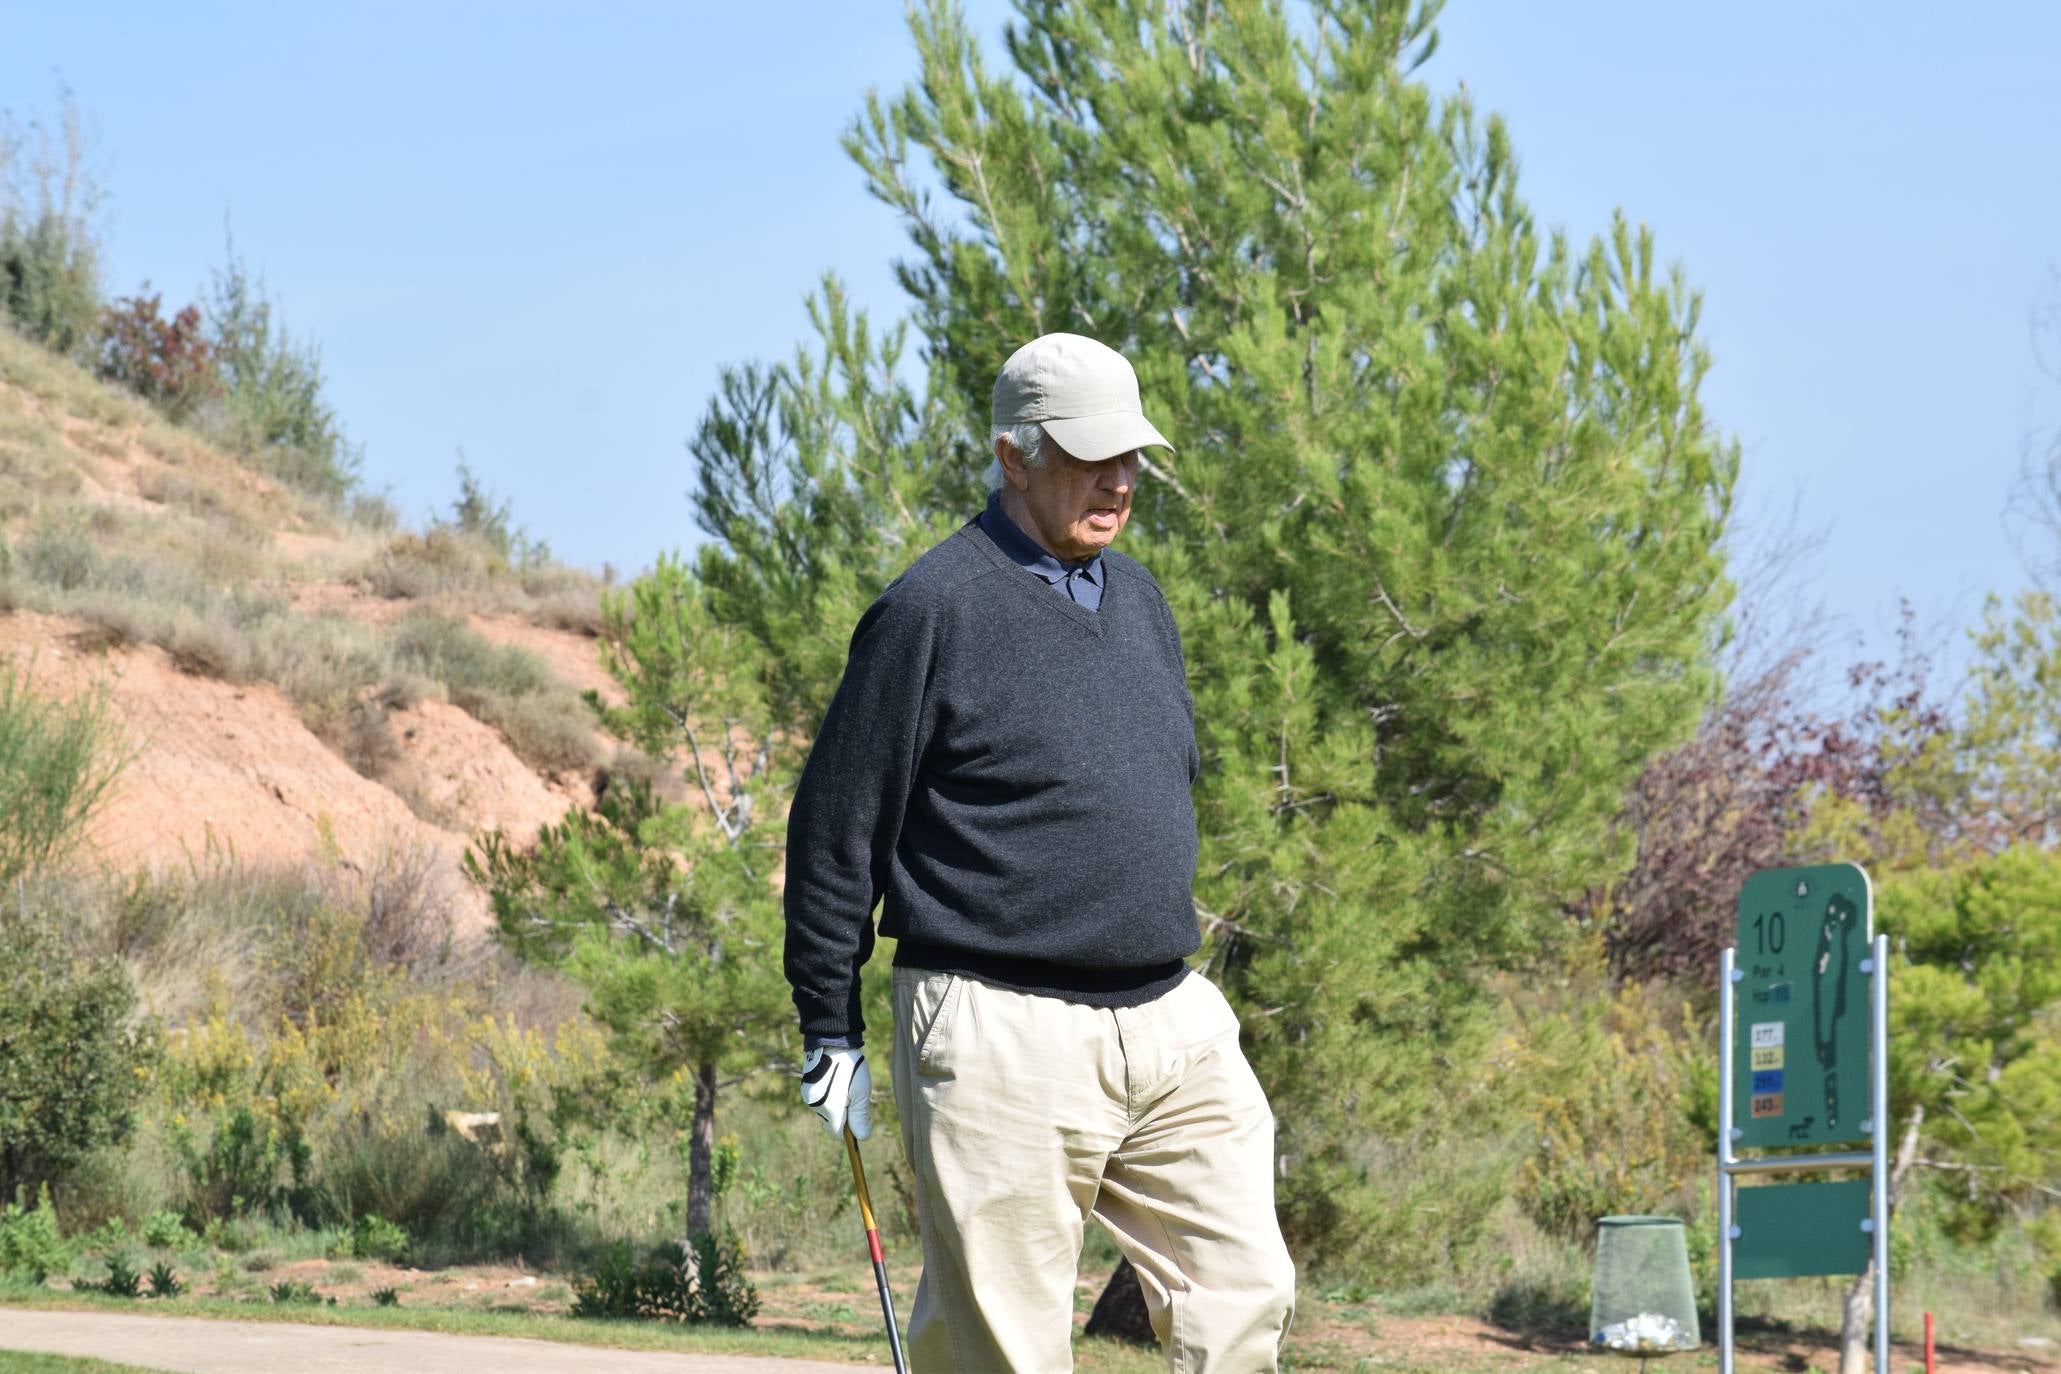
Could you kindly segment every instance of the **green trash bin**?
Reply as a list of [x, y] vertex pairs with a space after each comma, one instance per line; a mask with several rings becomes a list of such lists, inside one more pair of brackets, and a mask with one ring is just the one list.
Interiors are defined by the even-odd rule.
[[1700, 1346], [1700, 1330], [1683, 1226], [1678, 1218], [1654, 1216], [1616, 1216], [1603, 1218], [1599, 1224], [1592, 1291], [1591, 1344], [1599, 1351], [1647, 1358], [1693, 1350]]

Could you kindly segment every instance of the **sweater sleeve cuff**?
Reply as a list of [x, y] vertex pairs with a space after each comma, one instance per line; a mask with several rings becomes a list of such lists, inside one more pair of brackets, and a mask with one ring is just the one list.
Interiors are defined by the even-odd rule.
[[840, 1048], [847, 1049], [855, 1049], [862, 1048], [863, 1041], [854, 1035], [824, 1035], [804, 1034], [804, 1050]]

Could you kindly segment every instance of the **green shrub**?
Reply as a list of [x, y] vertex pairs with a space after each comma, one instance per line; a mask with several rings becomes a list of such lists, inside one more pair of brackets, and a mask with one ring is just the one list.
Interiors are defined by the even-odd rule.
[[246, 1219], [216, 1217], [208, 1220], [201, 1230], [202, 1243], [209, 1248], [229, 1254], [245, 1254], [251, 1256], [251, 1269], [269, 1267], [271, 1259], [262, 1264], [256, 1263], [258, 1256], [252, 1253], [260, 1230]]
[[148, 1284], [151, 1297], [170, 1298], [179, 1296], [185, 1288], [168, 1262], [160, 1261], [152, 1266], [148, 1276]]
[[376, 492], [354, 491], [346, 504], [344, 513], [350, 522], [364, 529], [379, 533], [388, 533], [398, 528], [401, 522], [400, 510], [386, 491]]
[[187, 1249], [198, 1243], [200, 1238], [186, 1225], [178, 1212], [167, 1210], [159, 1210], [151, 1213], [145, 1218], [140, 1231], [143, 1242], [154, 1249]]
[[117, 1253], [105, 1257], [106, 1277], [98, 1282], [78, 1285], [123, 1298], [139, 1298], [142, 1293], [142, 1277], [124, 1255]]
[[450, 520], [437, 522], [436, 527], [452, 529], [478, 539], [492, 549], [504, 566], [525, 573], [544, 567], [551, 560], [548, 546], [513, 521], [511, 502], [496, 502], [493, 495], [461, 459], [457, 472], [461, 494], [453, 501]]
[[409, 1249], [410, 1238], [406, 1230], [374, 1212], [360, 1217], [332, 1248], [332, 1256], [391, 1261], [399, 1261]]
[[82, 1232], [75, 1229], [71, 1238], [75, 1250], [84, 1253], [125, 1251], [138, 1239], [123, 1217], [107, 1216], [90, 1229]]
[[305, 1179], [308, 1152], [304, 1143], [275, 1124], [262, 1122], [249, 1106], [236, 1105], [219, 1118], [203, 1140], [193, 1130], [175, 1132], [174, 1143], [186, 1172], [188, 1191], [185, 1219], [199, 1225], [247, 1214], [277, 1210], [287, 1201], [289, 1188]]
[[627, 1246], [618, 1243], [604, 1252], [590, 1278], [575, 1285], [574, 1316], [593, 1318], [671, 1320], [694, 1324], [745, 1326], [758, 1311], [760, 1299], [747, 1275], [741, 1246], [732, 1234], [720, 1238], [706, 1231], [691, 1238], [693, 1255], [672, 1241], [654, 1248], [640, 1263]]
[[1562, 1275], [1513, 1279], [1500, 1285], [1491, 1298], [1487, 1314], [1490, 1321], [1507, 1329], [1529, 1333], [1586, 1334], [1590, 1311], [1590, 1296], [1584, 1276]]
[[[432, 1256], [487, 1254], [521, 1245], [533, 1221], [529, 1206], [509, 1175], [514, 1162], [487, 1152], [444, 1127], [439, 1109], [427, 1102], [410, 1103], [397, 1091], [393, 1097], [374, 1092], [310, 1125], [317, 1151], [314, 1179], [317, 1215], [350, 1224], [349, 1247], [360, 1258], [395, 1258], [401, 1252], [424, 1249]], [[393, 1255], [358, 1250], [361, 1240], [379, 1250], [400, 1247]], [[376, 1230], [365, 1226], [376, 1215]]]
[[397, 1291], [394, 1287], [388, 1286], [373, 1291], [370, 1296], [375, 1306], [384, 1307], [399, 1307], [399, 1296]]
[[1690, 1114], [1698, 1098], [1698, 1047], [1687, 1034], [1674, 1032], [1640, 989], [1627, 985], [1609, 1004], [1584, 1003], [1557, 1024], [1548, 1017], [1535, 1022], [1525, 1051], [1539, 1062], [1533, 1106], [1537, 1145], [1519, 1172], [1518, 1196], [1526, 1212], [1551, 1236], [1592, 1245], [1597, 1221], [1604, 1215], [1669, 1211], [1686, 1185], [1699, 1178], [1707, 1162], [1706, 1146]]
[[460, 619], [420, 610], [408, 614], [395, 629], [393, 645], [397, 662], [449, 686], [454, 703], [470, 711], [480, 701], [490, 698], [517, 697], [545, 692], [555, 685], [547, 666], [535, 655], [517, 647], [496, 645], [474, 631]]
[[83, 358], [93, 344], [100, 302], [98, 238], [92, 223], [101, 193], [87, 165], [87, 138], [71, 92], [60, 87], [58, 117], [54, 128], [38, 119], [19, 127], [12, 117], [0, 112], [0, 318], [43, 346], [66, 355]]
[[40, 1284], [52, 1273], [62, 1272], [70, 1263], [71, 1249], [64, 1241], [47, 1185], [39, 1190], [37, 1204], [32, 1208], [15, 1202], [0, 1207], [0, 1277]]
[[575, 1298], [571, 1313], [576, 1317], [602, 1319], [626, 1319], [644, 1316], [644, 1294], [647, 1284], [646, 1265], [638, 1264], [627, 1244], [615, 1243], [602, 1252], [591, 1276], [574, 1284]]
[[125, 1138], [157, 1048], [153, 1024], [129, 1025], [135, 997], [125, 970], [113, 959], [88, 960], [75, 956], [62, 946], [49, 919], [0, 909], [0, 1044], [7, 1048], [0, 1056], [0, 1197], [59, 1181], [94, 1148]]
[[720, 1238], [705, 1231], [692, 1237], [696, 1277], [692, 1301], [686, 1319], [695, 1322], [738, 1327], [747, 1326], [759, 1310], [760, 1300], [748, 1276], [743, 1249], [733, 1234]]
[[99, 304], [97, 254], [91, 244], [74, 238], [73, 227], [57, 216], [43, 215], [30, 220], [15, 216], [0, 217], [0, 306], [9, 322], [26, 336], [58, 353], [81, 358], [91, 347]]
[[40, 521], [21, 546], [17, 562], [22, 573], [31, 581], [62, 592], [75, 591], [99, 580], [103, 573], [103, 557], [81, 521], [50, 515]]
[[[0, 883], [11, 883], [33, 870], [52, 866], [74, 846], [128, 760], [115, 749], [105, 695], [91, 692], [66, 702], [48, 702], [31, 693], [26, 670], [13, 663], [0, 664]], [[0, 1066], [0, 1084], [5, 1082], [5, 1068]], [[0, 1175], [0, 1189], [10, 1185]]]
[[324, 1299], [309, 1282], [292, 1280], [275, 1283], [269, 1291], [272, 1301], [276, 1304], [320, 1304]]
[[203, 412], [204, 426], [215, 438], [249, 457], [291, 485], [332, 501], [346, 497], [356, 482], [360, 456], [348, 443], [326, 399], [318, 349], [292, 340], [275, 319], [275, 308], [261, 283], [253, 280], [231, 243], [227, 268], [216, 274], [209, 308], [210, 342], [222, 380], [222, 398]]

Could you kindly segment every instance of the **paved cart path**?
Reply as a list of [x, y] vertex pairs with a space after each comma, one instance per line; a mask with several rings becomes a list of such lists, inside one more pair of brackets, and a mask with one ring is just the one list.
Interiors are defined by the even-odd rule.
[[626, 1351], [519, 1338], [92, 1312], [0, 1309], [0, 1349], [85, 1356], [188, 1374], [276, 1374], [300, 1370], [312, 1374], [592, 1374], [854, 1374], [860, 1365], [738, 1356]]

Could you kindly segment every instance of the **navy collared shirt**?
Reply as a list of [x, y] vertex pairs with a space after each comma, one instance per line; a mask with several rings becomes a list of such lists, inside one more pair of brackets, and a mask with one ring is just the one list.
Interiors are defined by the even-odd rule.
[[1039, 545], [1016, 525], [1001, 507], [1000, 492], [991, 493], [987, 506], [978, 518], [981, 527], [998, 549], [1024, 569], [1039, 577], [1061, 595], [1066, 596], [1091, 611], [1099, 611], [1103, 587], [1103, 575], [1100, 552], [1081, 562], [1065, 563]]

